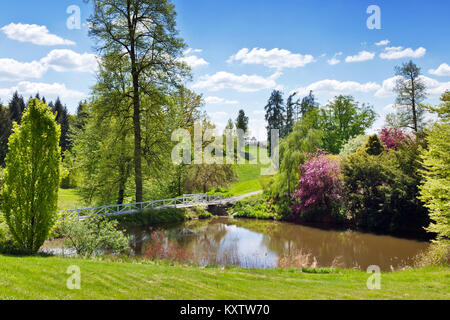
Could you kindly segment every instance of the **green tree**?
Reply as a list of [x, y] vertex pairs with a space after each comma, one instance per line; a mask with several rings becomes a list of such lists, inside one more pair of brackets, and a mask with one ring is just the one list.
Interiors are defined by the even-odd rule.
[[248, 132], [248, 128], [249, 118], [245, 115], [245, 111], [243, 110], [239, 110], [239, 112], [238, 116], [236, 120], [236, 129], [240, 129], [244, 131], [246, 133]]
[[423, 128], [424, 116], [425, 110], [420, 103], [426, 98], [426, 87], [421, 75], [421, 69], [411, 61], [409, 62], [395, 68], [396, 76], [398, 77], [394, 91], [397, 93], [396, 106], [397, 110], [395, 114], [388, 114], [387, 119], [388, 125], [403, 128], [409, 128], [417, 132]]
[[265, 118], [268, 124], [267, 129], [269, 147], [271, 144], [271, 130], [276, 129], [280, 130], [280, 135], [283, 130], [285, 119], [284, 115], [285, 111], [284, 103], [281, 91], [274, 90], [271, 95], [265, 108], [266, 113]]
[[69, 116], [68, 112], [67, 107], [63, 105], [58, 97], [55, 103], [50, 105], [53, 108], [53, 112], [56, 113], [56, 120], [58, 124], [60, 124], [61, 129], [61, 133], [60, 144], [62, 154], [66, 153], [65, 152], [65, 151], [70, 150], [71, 145], [69, 137], [69, 129], [70, 131], [69, 122]]
[[90, 28], [89, 35], [99, 43], [99, 50], [103, 55], [103, 59], [114, 54], [127, 59], [125, 76], [132, 82], [131, 89], [127, 92], [127, 96], [131, 98], [133, 109], [132, 113], [134, 140], [134, 151], [133, 156], [134, 164], [135, 198], [137, 202], [143, 201], [143, 170], [142, 159], [144, 151], [142, 147], [142, 121], [144, 108], [143, 103], [144, 96], [147, 100], [153, 98], [155, 86], [165, 86], [178, 85], [188, 70], [187, 65], [178, 60], [186, 46], [176, 30], [176, 12], [173, 4], [167, 0], [94, 0], [94, 14], [89, 18]]
[[424, 168], [422, 172], [423, 176], [423, 183], [420, 188], [420, 198], [429, 210], [432, 222], [426, 230], [437, 234], [437, 240], [445, 242], [447, 246], [450, 246], [450, 121], [449, 117], [450, 103], [450, 98], [448, 90], [440, 99], [444, 102], [440, 107], [430, 108], [430, 110], [438, 114], [440, 121], [434, 124], [430, 129], [426, 131], [426, 139], [428, 144], [428, 148], [423, 150], [421, 156]]
[[352, 137], [365, 133], [365, 130], [371, 127], [376, 118], [376, 114], [371, 106], [365, 105], [359, 106], [352, 96], [340, 96], [336, 97], [323, 109], [320, 110], [320, 117], [321, 127], [325, 133], [323, 137], [325, 150], [334, 154], [338, 154], [342, 146]]
[[364, 145], [362, 146], [362, 150], [366, 152], [368, 154], [374, 156], [380, 155], [385, 149], [377, 135], [375, 134], [376, 135], [369, 136], [369, 137]]
[[294, 116], [295, 108], [298, 102], [299, 101], [294, 101], [296, 94], [297, 93], [293, 93], [288, 97], [286, 105], [286, 115], [283, 136], [284, 137], [288, 136], [292, 131], [295, 123]]
[[297, 112], [297, 121], [302, 117], [306, 115], [309, 112], [313, 110], [318, 108], [318, 104], [315, 101], [315, 96], [313, 95], [313, 91], [310, 91], [309, 95], [303, 98], [300, 104], [297, 104], [298, 107]]
[[11, 133], [12, 125], [12, 123], [9, 116], [8, 110], [0, 104], [0, 167], [3, 167], [5, 165], [4, 161], [8, 151], [8, 140]]
[[352, 138], [345, 144], [343, 146], [340, 151], [340, 155], [343, 156], [347, 156], [354, 153], [362, 146], [366, 143], [369, 137], [366, 135], [359, 135], [357, 136]]
[[8, 108], [10, 115], [11, 120], [16, 123], [20, 124], [22, 117], [22, 115], [25, 109], [25, 103], [22, 96], [19, 95], [17, 91], [13, 94], [13, 96], [9, 104]]
[[20, 126], [15, 124], [9, 143], [9, 152], [6, 158], [5, 184], [3, 194], [3, 210], [7, 224], [12, 235], [20, 248], [30, 252], [37, 252], [47, 238], [56, 221], [56, 216], [60, 171], [60, 163], [61, 157], [59, 144], [60, 128], [55, 120], [55, 116], [47, 106], [38, 99], [31, 99], [28, 103], [27, 109], [24, 115]]
[[318, 126], [318, 111], [312, 111], [306, 115], [299, 121], [295, 125], [291, 134], [284, 139], [280, 145], [280, 171], [271, 187], [272, 195], [278, 198], [286, 196], [290, 199], [292, 194], [296, 187], [300, 176], [299, 167], [307, 158], [307, 153], [314, 153], [317, 149], [322, 147], [322, 133]]
[[232, 182], [236, 180], [237, 176], [232, 166], [224, 164], [201, 164], [199, 165], [190, 165], [188, 169], [188, 175], [185, 184], [186, 187], [189, 192], [196, 192], [200, 191], [206, 194], [210, 189], [220, 187], [226, 187]]

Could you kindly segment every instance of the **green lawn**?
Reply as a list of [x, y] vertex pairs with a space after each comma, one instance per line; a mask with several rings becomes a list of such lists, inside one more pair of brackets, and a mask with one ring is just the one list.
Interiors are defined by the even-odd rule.
[[[280, 270], [254, 270], [207, 268], [188, 266], [171, 266], [166, 263], [132, 264], [50, 257], [19, 257], [0, 256], [0, 299], [200, 299], [326, 299], [450, 299], [450, 268], [441, 267], [382, 274], [381, 281], [382, 290], [367, 290], [366, 283], [369, 275], [363, 272], [351, 270], [340, 270], [335, 273], [324, 274], [302, 273], [298, 271]], [[77, 265], [81, 270], [81, 290], [70, 290], [65, 287], [68, 277], [65, 270], [72, 265]]]
[[59, 189], [58, 206], [58, 210], [61, 210], [74, 209], [82, 207], [82, 200], [75, 189]]

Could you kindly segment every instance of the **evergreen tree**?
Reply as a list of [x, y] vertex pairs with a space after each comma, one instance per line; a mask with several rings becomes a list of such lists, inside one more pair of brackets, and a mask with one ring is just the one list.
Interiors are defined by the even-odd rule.
[[53, 106], [53, 110], [56, 114], [56, 120], [59, 125], [60, 123], [61, 129], [61, 133], [60, 144], [62, 153], [66, 152], [65, 151], [70, 149], [69, 128], [69, 116], [68, 112], [67, 107], [63, 106], [59, 98], [59, 96]]
[[366, 153], [370, 155], [375, 156], [379, 155], [385, 150], [381, 142], [376, 134], [371, 136], [370, 136], [367, 141], [362, 147], [362, 148]]
[[300, 117], [304, 117], [307, 113], [313, 110], [318, 108], [318, 104], [315, 102], [315, 98], [313, 94], [313, 91], [310, 91], [309, 95], [303, 98], [301, 103], [297, 105], [296, 120], [298, 121]]
[[11, 136], [12, 123], [9, 116], [8, 111], [7, 109], [0, 104], [0, 167], [2, 167], [6, 164], [4, 162], [8, 149], [8, 141], [10, 134]]
[[268, 103], [265, 107], [266, 114], [265, 118], [268, 124], [267, 129], [269, 147], [271, 144], [271, 130], [276, 129], [280, 130], [280, 134], [284, 129], [285, 118], [284, 116], [285, 110], [284, 103], [281, 91], [274, 90], [269, 98]]
[[294, 125], [295, 121], [294, 120], [294, 108], [298, 105], [298, 101], [293, 100], [297, 93], [293, 93], [288, 97], [286, 105], [286, 116], [284, 128], [284, 132], [282, 133], [282, 137], [286, 137], [292, 132]]
[[24, 114], [21, 125], [15, 124], [14, 131], [9, 140], [9, 152], [6, 159], [5, 185], [3, 191], [3, 211], [6, 222], [13, 237], [19, 248], [32, 253], [37, 252], [47, 238], [57, 219], [57, 205], [60, 171], [60, 149], [58, 145], [60, 130], [50, 109], [38, 99], [31, 99]]
[[397, 126], [401, 128], [409, 128], [417, 132], [423, 128], [424, 117], [425, 109], [421, 106], [421, 102], [426, 98], [426, 89], [424, 81], [421, 78], [421, 69], [411, 61], [410, 62], [402, 65], [395, 68], [398, 79], [394, 90], [398, 95], [396, 101], [396, 106], [397, 112], [387, 116], [388, 125], [393, 126]]
[[249, 118], [245, 115], [245, 111], [240, 109], [239, 114], [236, 120], [236, 129], [242, 129], [246, 134], [248, 130], [248, 126]]
[[23, 112], [24, 112], [25, 108], [25, 104], [24, 100], [22, 96], [19, 96], [18, 92], [16, 91], [13, 95], [12, 99], [10, 102], [8, 107], [10, 115], [10, 119], [14, 122], [20, 124]]

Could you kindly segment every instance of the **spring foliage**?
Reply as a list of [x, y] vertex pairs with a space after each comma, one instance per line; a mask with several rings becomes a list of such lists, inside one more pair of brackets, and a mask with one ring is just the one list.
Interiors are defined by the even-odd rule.
[[21, 121], [21, 125], [14, 124], [13, 133], [9, 140], [9, 152], [6, 158], [6, 167], [4, 180], [3, 203], [3, 210], [8, 227], [19, 248], [31, 252], [37, 252], [47, 238], [56, 220], [56, 216], [60, 171], [60, 149], [59, 145], [60, 133], [60, 128], [55, 120], [55, 116], [45, 103], [37, 99], [31, 99]]
[[308, 211], [314, 208], [324, 207], [328, 210], [342, 198], [342, 190], [343, 186], [341, 178], [341, 170], [338, 160], [323, 152], [312, 155], [309, 155], [309, 159], [304, 164], [300, 166], [301, 176], [299, 183], [299, 187], [293, 197], [298, 202], [293, 205], [293, 211], [298, 214], [304, 211]]

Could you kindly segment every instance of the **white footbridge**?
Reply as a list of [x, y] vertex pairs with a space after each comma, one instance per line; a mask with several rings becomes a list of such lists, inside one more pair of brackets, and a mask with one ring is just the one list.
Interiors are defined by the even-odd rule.
[[146, 209], [150, 209], [179, 208], [186, 208], [200, 206], [220, 205], [230, 202], [221, 195], [195, 194], [187, 194], [180, 198], [176, 198], [135, 203], [113, 205], [109, 205], [98, 207], [75, 209], [59, 211], [61, 214], [78, 217], [81, 221], [84, 217], [95, 215], [112, 216], [130, 214], [136, 213]]

